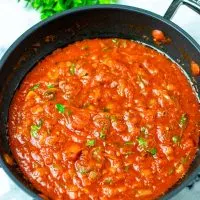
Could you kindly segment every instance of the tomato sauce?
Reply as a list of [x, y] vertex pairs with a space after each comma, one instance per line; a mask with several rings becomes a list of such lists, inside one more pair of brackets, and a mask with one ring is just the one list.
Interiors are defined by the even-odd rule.
[[164, 44], [172, 42], [171, 41], [171, 39], [166, 37], [164, 33], [160, 30], [153, 30], [152, 33], [153, 40], [156, 44], [160, 45], [158, 44]]
[[58, 49], [35, 66], [22, 82], [13, 99], [9, 114], [9, 139], [12, 152], [23, 173], [34, 186], [39, 191], [49, 198], [57, 200], [77, 199], [108, 200], [130, 200], [134, 199], [145, 200], [155, 199], [162, 195], [186, 173], [193, 159], [198, 148], [199, 128], [199, 122], [200, 118], [198, 101], [186, 77], [177, 65], [163, 55], [152, 49], [136, 42], [122, 39], [93, 39], [74, 43], [62, 49]]

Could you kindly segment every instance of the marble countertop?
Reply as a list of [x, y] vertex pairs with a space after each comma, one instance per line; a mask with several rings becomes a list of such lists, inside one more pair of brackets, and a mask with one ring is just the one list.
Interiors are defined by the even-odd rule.
[[[25, 3], [21, 0], [19, 4], [16, 0], [0, 0], [0, 24], [1, 28], [0, 33], [0, 59], [10, 45], [24, 32], [28, 29], [35, 24], [40, 21], [40, 17], [38, 12], [34, 10], [29, 7], [25, 7]], [[187, 7], [182, 5], [172, 20], [186, 31], [200, 44], [200, 15], [199, 15]], [[29, 196], [11, 181], [2, 169], [0, 167], [0, 200], [31, 200], [30, 196]], [[130, 5], [148, 10], [156, 13], [163, 16], [168, 7], [173, 0], [121, 0], [120, 3], [126, 5]], [[200, 200], [200, 180], [194, 184], [190, 190], [188, 187], [183, 190], [174, 197], [173, 196], [172, 200], [189, 200], [187, 199], [196, 200]]]

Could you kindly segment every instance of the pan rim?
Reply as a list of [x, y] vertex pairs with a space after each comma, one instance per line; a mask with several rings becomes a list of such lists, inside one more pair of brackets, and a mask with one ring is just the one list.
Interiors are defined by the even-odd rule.
[[73, 8], [69, 10], [56, 14], [55, 15], [48, 18], [47, 20], [41, 21], [37, 23], [30, 28], [25, 31], [22, 35], [17, 38], [7, 50], [4, 54], [1, 59], [0, 68], [0, 73], [2, 67], [9, 56], [20, 43], [37, 29], [53, 21], [63, 17], [63, 16], [73, 14], [77, 12], [81, 12], [85, 11], [102, 9], [106, 9], [121, 10], [135, 12], [149, 16], [157, 19], [172, 27], [173, 28], [188, 40], [199, 52], [200, 54], [200, 46], [195, 40], [192, 36], [191, 36], [185, 31], [183, 29], [173, 22], [157, 14], [147, 10], [135, 7], [123, 5], [115, 4], [109, 5], [105, 5], [101, 4], [103, 5], [87, 6], [86, 6], [78, 8]]

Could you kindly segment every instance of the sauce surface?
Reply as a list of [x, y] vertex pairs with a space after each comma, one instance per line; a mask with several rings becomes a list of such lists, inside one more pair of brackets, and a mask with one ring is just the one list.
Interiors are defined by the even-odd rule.
[[181, 178], [183, 177], [192, 161], [198, 148], [199, 128], [199, 122], [200, 118], [198, 101], [187, 79], [178, 66], [161, 54], [150, 48], [132, 41], [120, 39], [94, 39], [77, 42], [62, 49], [58, 49], [39, 63], [34, 68], [24, 79], [14, 97], [9, 111], [9, 139], [12, 152], [23, 173], [38, 190], [51, 199], [60, 200], [74, 199], [111, 200], [130, 200], [134, 199], [145, 200], [155, 199], [165, 192]]

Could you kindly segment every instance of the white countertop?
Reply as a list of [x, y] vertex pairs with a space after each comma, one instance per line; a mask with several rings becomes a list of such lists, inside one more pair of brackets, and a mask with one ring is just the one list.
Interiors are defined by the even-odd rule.
[[[28, 29], [35, 24], [40, 21], [40, 17], [38, 12], [30, 8], [26, 8], [23, 0], [19, 3], [17, 3], [17, 0], [0, 0], [0, 56], [1, 57], [9, 46], [24, 32]], [[176, 23], [186, 31], [200, 44], [200, 15], [199, 15], [187, 7], [185, 6], [181, 6], [178, 11], [177, 14], [173, 17], [172, 21]], [[1, 168], [0, 171], [0, 200], [31, 200], [31, 198], [15, 185], [7, 176]], [[120, 2], [121, 4], [130, 5], [148, 10], [154, 12], [158, 14], [163, 15], [172, 1], [173, 0], [121, 0]], [[191, 190], [186, 188], [176, 195], [172, 200], [189, 200], [187, 199], [196, 200], [200, 200], [200, 181], [195, 184]]]

